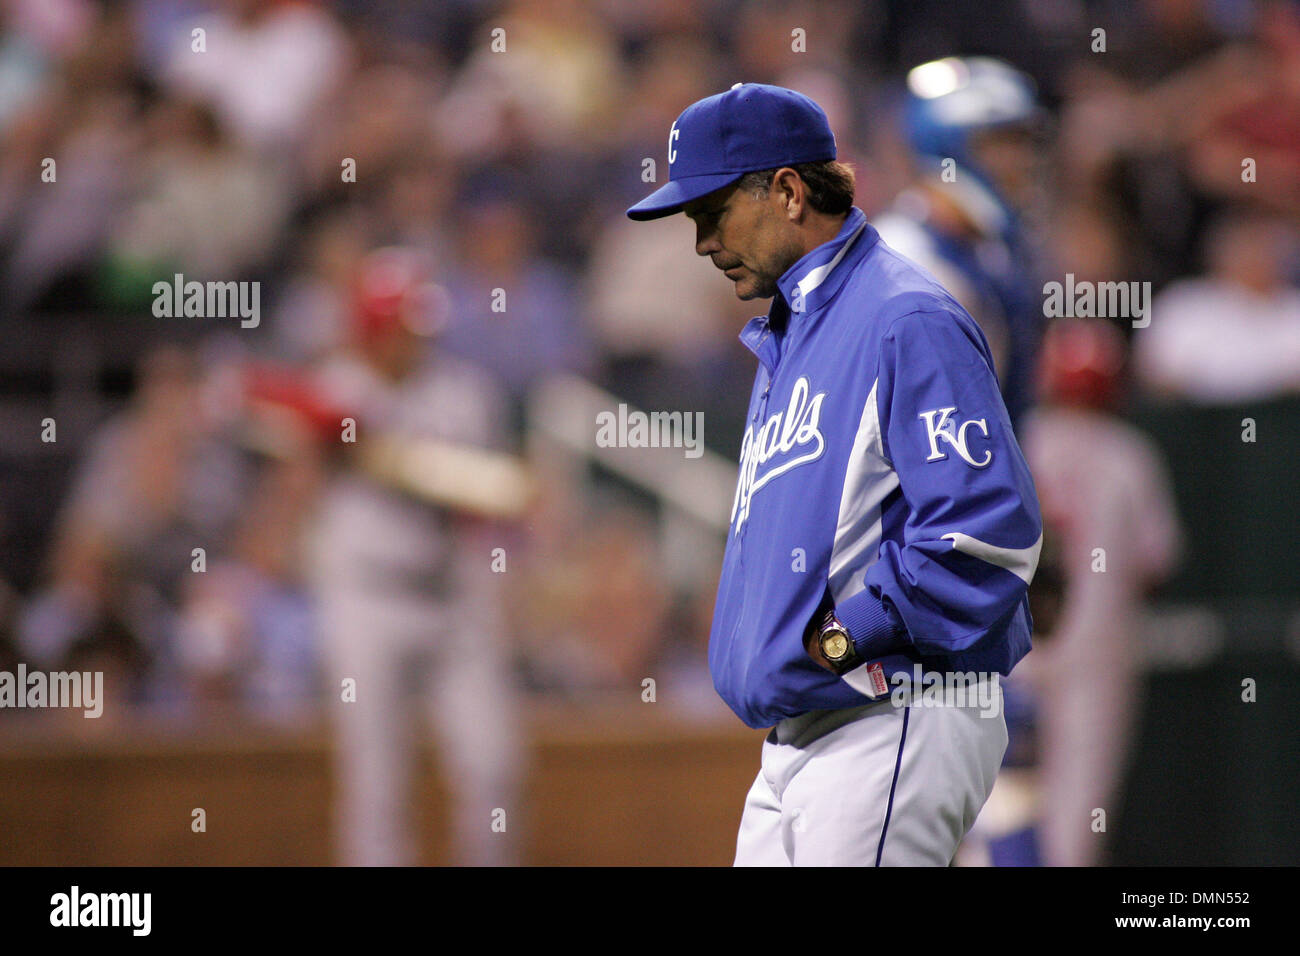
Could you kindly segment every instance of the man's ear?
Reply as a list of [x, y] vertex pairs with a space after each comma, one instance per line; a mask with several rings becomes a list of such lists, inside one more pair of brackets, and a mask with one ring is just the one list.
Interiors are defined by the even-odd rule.
[[774, 174], [772, 190], [780, 201], [789, 220], [796, 222], [802, 219], [805, 205], [805, 195], [804, 184], [795, 170], [789, 167], [783, 167]]

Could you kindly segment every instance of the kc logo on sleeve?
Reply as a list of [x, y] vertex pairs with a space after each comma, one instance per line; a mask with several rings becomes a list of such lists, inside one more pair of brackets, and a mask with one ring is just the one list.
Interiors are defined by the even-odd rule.
[[970, 419], [957, 426], [953, 418], [957, 407], [951, 406], [921, 412], [917, 418], [925, 422], [929, 443], [930, 454], [925, 460], [929, 462], [947, 459], [947, 453], [939, 448], [940, 438], [969, 465], [976, 468], [984, 468], [993, 461], [992, 449], [984, 449], [983, 460], [976, 460], [972, 455], [968, 443], [967, 431], [973, 424], [988, 439], [989, 433], [986, 419]]

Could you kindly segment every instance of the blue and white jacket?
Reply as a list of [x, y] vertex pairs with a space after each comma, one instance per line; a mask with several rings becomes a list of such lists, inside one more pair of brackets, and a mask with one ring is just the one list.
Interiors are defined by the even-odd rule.
[[[974, 320], [929, 274], [888, 247], [855, 206], [836, 238], [805, 255], [780, 278], [769, 315], [753, 318], [739, 336], [760, 360], [751, 399], [709, 647], [710, 669], [717, 692], [749, 727], [766, 727], [809, 710], [851, 707], [880, 697], [880, 680], [899, 672], [1008, 672], [1030, 649], [1031, 620], [1026, 594], [1041, 548], [1041, 520], [1032, 478], [1010, 426], [985, 338]], [[807, 657], [801, 637], [827, 592], [865, 663], [839, 678]]]

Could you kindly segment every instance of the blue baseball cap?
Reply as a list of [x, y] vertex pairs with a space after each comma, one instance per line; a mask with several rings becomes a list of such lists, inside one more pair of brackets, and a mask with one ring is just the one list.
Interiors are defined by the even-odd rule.
[[628, 218], [644, 221], [675, 214], [687, 203], [737, 181], [747, 173], [807, 162], [836, 159], [836, 143], [824, 111], [811, 99], [790, 89], [763, 84], [738, 83], [729, 90], [700, 100], [683, 110], [670, 129], [668, 146], [669, 182], [627, 210]]

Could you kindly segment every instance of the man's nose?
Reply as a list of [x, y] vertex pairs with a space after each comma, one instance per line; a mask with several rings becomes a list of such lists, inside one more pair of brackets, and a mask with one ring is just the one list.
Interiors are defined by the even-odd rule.
[[697, 237], [695, 249], [698, 256], [708, 256], [716, 252], [722, 251], [721, 245], [717, 238], [715, 226], [697, 223]]

